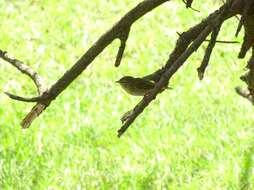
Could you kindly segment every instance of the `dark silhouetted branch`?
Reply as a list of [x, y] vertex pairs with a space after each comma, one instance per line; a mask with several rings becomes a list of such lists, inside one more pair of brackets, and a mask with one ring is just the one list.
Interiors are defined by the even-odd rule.
[[129, 27], [126, 27], [121, 33], [119, 37], [120, 41], [120, 45], [117, 55], [115, 63], [115, 66], [118, 67], [120, 65], [124, 52], [126, 45], [127, 40], [129, 35], [130, 29]]
[[199, 79], [202, 80], [204, 76], [204, 73], [207, 67], [210, 60], [210, 57], [215, 46], [217, 37], [219, 33], [222, 23], [221, 22], [218, 26], [214, 26], [214, 29], [211, 36], [211, 39], [207, 48], [206, 47], [206, 51], [202, 62], [200, 67], [197, 69], [198, 73]]
[[[126, 113], [121, 119], [123, 123], [122, 127], [118, 131], [118, 137], [122, 136], [124, 133], [134, 121], [143, 111], [150, 103], [152, 100], [156, 99], [156, 97], [168, 84], [170, 79], [173, 75], [184, 63], [200, 46], [206, 39], [215, 26], [216, 27], [220, 28], [220, 25], [227, 19], [235, 15], [231, 12], [229, 4], [226, 3], [217, 11], [212, 14], [206, 19], [202, 22], [181, 35], [177, 41], [176, 46], [172, 53], [171, 53], [169, 58], [165, 66], [151, 75], [146, 76], [145, 78], [149, 78], [149, 76], [151, 80], [153, 76], [160, 76], [158, 81], [155, 80], [156, 84], [154, 88], [144, 96], [142, 100], [136, 105], [134, 109]], [[215, 43], [216, 39], [214, 36], [215, 40], [212, 42]], [[185, 37], [189, 35], [189, 39]], [[197, 33], [193, 33], [194, 30]]]
[[179, 69], [192, 53], [198, 49], [198, 48], [210, 33], [211, 29], [208, 25], [203, 31], [191, 45], [188, 49], [186, 49], [182, 55], [175, 61], [169, 69], [165, 71], [165, 72], [161, 77], [161, 78], [152, 91], [146, 95], [144, 97], [141, 101], [133, 110], [130, 115], [126, 118], [125, 119], [123, 126], [118, 130], [118, 136], [120, 137], [128, 128], [131, 124], [137, 117], [140, 113], [142, 113], [144, 109], [148, 106], [151, 101], [154, 100], [163, 87], [167, 86], [168, 81], [175, 72]]
[[[245, 32], [244, 40], [242, 46], [239, 57], [244, 57], [250, 48], [254, 46], [254, 2], [250, 0], [227, 0], [218, 10], [211, 14], [201, 22], [180, 35], [173, 50], [164, 66], [151, 74], [144, 77], [155, 82], [155, 87], [147, 93], [135, 108], [125, 114], [122, 118], [123, 125], [118, 132], [119, 137], [124, 133], [133, 122], [154, 99], [167, 87], [170, 79], [186, 61], [200, 46], [212, 32], [211, 40], [210, 40], [199, 72], [202, 73], [201, 79], [209, 62], [212, 51], [217, 42], [225, 43], [225, 41], [216, 41], [222, 24], [225, 20], [238, 14], [242, 15], [240, 22], [239, 27], [244, 26]], [[118, 50], [115, 62], [115, 66], [119, 66], [123, 57], [131, 27], [137, 20], [146, 14], [169, 0], [144, 0], [126, 14], [110, 29], [103, 34], [85, 53], [70, 69], [66, 71], [60, 79], [47, 90], [43, 85], [39, 76], [29, 67], [16, 59], [12, 59], [6, 56], [6, 52], [0, 50], [0, 57], [13, 65], [22, 72], [30, 77], [36, 85], [40, 96], [29, 98], [22, 97], [9, 93], [5, 93], [11, 98], [19, 101], [32, 102], [38, 102], [21, 122], [23, 128], [29, 127], [34, 119], [40, 115], [50, 104], [58, 96], [82, 73], [103, 50], [116, 39], [120, 39], [120, 46]], [[254, 61], [253, 54], [248, 64], [249, 71], [248, 74], [248, 87], [249, 93], [244, 95], [248, 98], [253, 97], [254, 91]], [[187, 8], [191, 7], [193, 0], [184, 0]], [[237, 90], [243, 95], [243, 91]]]
[[25, 128], [29, 127], [33, 120], [41, 114], [50, 104], [52, 100], [53, 100], [75, 80], [92, 62], [104, 49], [116, 39], [119, 38], [121, 41], [121, 45], [119, 49], [115, 65], [117, 66], [120, 64], [125, 47], [125, 46], [131, 26], [140, 18], [155, 8], [170, 0], [144, 0], [131, 10], [124, 16], [110, 29], [101, 36], [87, 51], [70, 69], [66, 71], [62, 77], [53, 85], [47, 91], [46, 95], [44, 94], [38, 97], [30, 98], [26, 98], [14, 95], [7, 93], [10, 97], [20, 101], [26, 101], [30, 102], [33, 101], [37, 101], [37, 103], [27, 115], [21, 124]]

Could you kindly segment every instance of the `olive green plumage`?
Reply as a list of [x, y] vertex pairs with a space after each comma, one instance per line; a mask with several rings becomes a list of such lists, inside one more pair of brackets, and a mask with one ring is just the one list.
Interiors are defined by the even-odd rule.
[[134, 96], [143, 96], [150, 90], [154, 88], [155, 84], [154, 82], [147, 79], [141, 78], [135, 78], [131, 76], [126, 76], [119, 79], [121, 80], [115, 81], [120, 84], [123, 89], [128, 93]]

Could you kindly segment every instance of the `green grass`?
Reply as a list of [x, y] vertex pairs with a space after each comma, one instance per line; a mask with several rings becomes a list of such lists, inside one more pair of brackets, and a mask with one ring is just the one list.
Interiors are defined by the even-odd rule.
[[[113, 82], [124, 75], [143, 76], [159, 68], [165, 63], [177, 37], [176, 31], [181, 32], [198, 22], [207, 14], [219, 6], [219, 2], [198, 1], [194, 5], [201, 13], [186, 10], [181, 1], [174, 0], [161, 6], [138, 21], [132, 28], [124, 59], [119, 69], [113, 66], [119, 42], [115, 42], [107, 48], [77, 80], [69, 86], [33, 124], [28, 130], [21, 130], [19, 123], [33, 105], [10, 100], [2, 92], [7, 90], [20, 95], [33, 96], [36, 91], [31, 81], [8, 64], [0, 60], [0, 190], [16, 189], [21, 190], [34, 189], [61, 190], [78, 189], [132, 189], [212, 190], [237, 189], [249, 179], [249, 189], [253, 189], [253, 178], [251, 157], [254, 132], [253, 108], [250, 103], [235, 94], [234, 87], [242, 84], [239, 79], [247, 60], [236, 60], [240, 45], [216, 45], [210, 64], [203, 81], [198, 80], [196, 69], [202, 61], [205, 46], [195, 53], [171, 80], [170, 84], [174, 89], [162, 93], [139, 117], [123, 137], [119, 139], [116, 132], [121, 125], [120, 118], [123, 113], [130, 109], [138, 102], [139, 98], [128, 96]], [[0, 5], [0, 47], [30, 65], [44, 77], [48, 85], [53, 84], [93, 43], [97, 38], [138, 2], [128, 0], [117, 0], [109, 1], [101, 0], [87, 1], [77, 0], [13, 1], [1, 0]], [[237, 24], [236, 19], [231, 19], [224, 26], [219, 39], [234, 40], [235, 28]]]

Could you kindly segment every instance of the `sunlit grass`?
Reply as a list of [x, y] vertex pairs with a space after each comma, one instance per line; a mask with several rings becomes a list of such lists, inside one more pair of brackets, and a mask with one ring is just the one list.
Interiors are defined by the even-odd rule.
[[[2, 93], [0, 93], [0, 189], [139, 189], [154, 189], [191, 190], [202, 189], [206, 190], [237, 189], [247, 166], [245, 159], [253, 138], [253, 109], [250, 103], [235, 94], [234, 87], [242, 84], [239, 79], [247, 60], [236, 60], [240, 45], [218, 45], [215, 49], [203, 81], [198, 80], [196, 69], [202, 61], [205, 46], [192, 56], [172, 79], [170, 85], [174, 88], [159, 95], [135, 122], [120, 140], [116, 135], [121, 123], [119, 119], [123, 113], [130, 109], [138, 102], [139, 98], [128, 96], [113, 82], [124, 75], [143, 76], [159, 68], [165, 63], [177, 37], [176, 31], [182, 32], [192, 26], [219, 6], [219, 1], [203, 1], [194, 4], [195, 8], [200, 9], [201, 13], [186, 10], [181, 0], [168, 2], [147, 15], [136, 23], [132, 29], [122, 64], [118, 69], [113, 66], [119, 42], [115, 42], [106, 49], [79, 78], [67, 88], [33, 124], [30, 129], [21, 130], [19, 123], [32, 106], [26, 103], [16, 102], [9, 99]], [[128, 0], [107, 1], [103, 0], [85, 1], [80, 0], [12, 1], [0, 1], [0, 48], [9, 52], [30, 65], [44, 77], [48, 85], [52, 84], [91, 46], [93, 42], [137, 2]], [[37, 92], [30, 80], [6, 63], [0, 60], [0, 88], [1, 92], [7, 90], [22, 95], [32, 96]], [[238, 20], [231, 19], [224, 27], [219, 39], [233, 40]], [[249, 176], [250, 188], [253, 188], [253, 177]], [[250, 169], [247, 174], [252, 174]]]

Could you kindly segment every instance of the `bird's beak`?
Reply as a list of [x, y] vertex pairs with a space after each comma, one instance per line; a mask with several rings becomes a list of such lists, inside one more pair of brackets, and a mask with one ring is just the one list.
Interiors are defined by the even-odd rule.
[[114, 82], [119, 83], [120, 83], [120, 80]]

